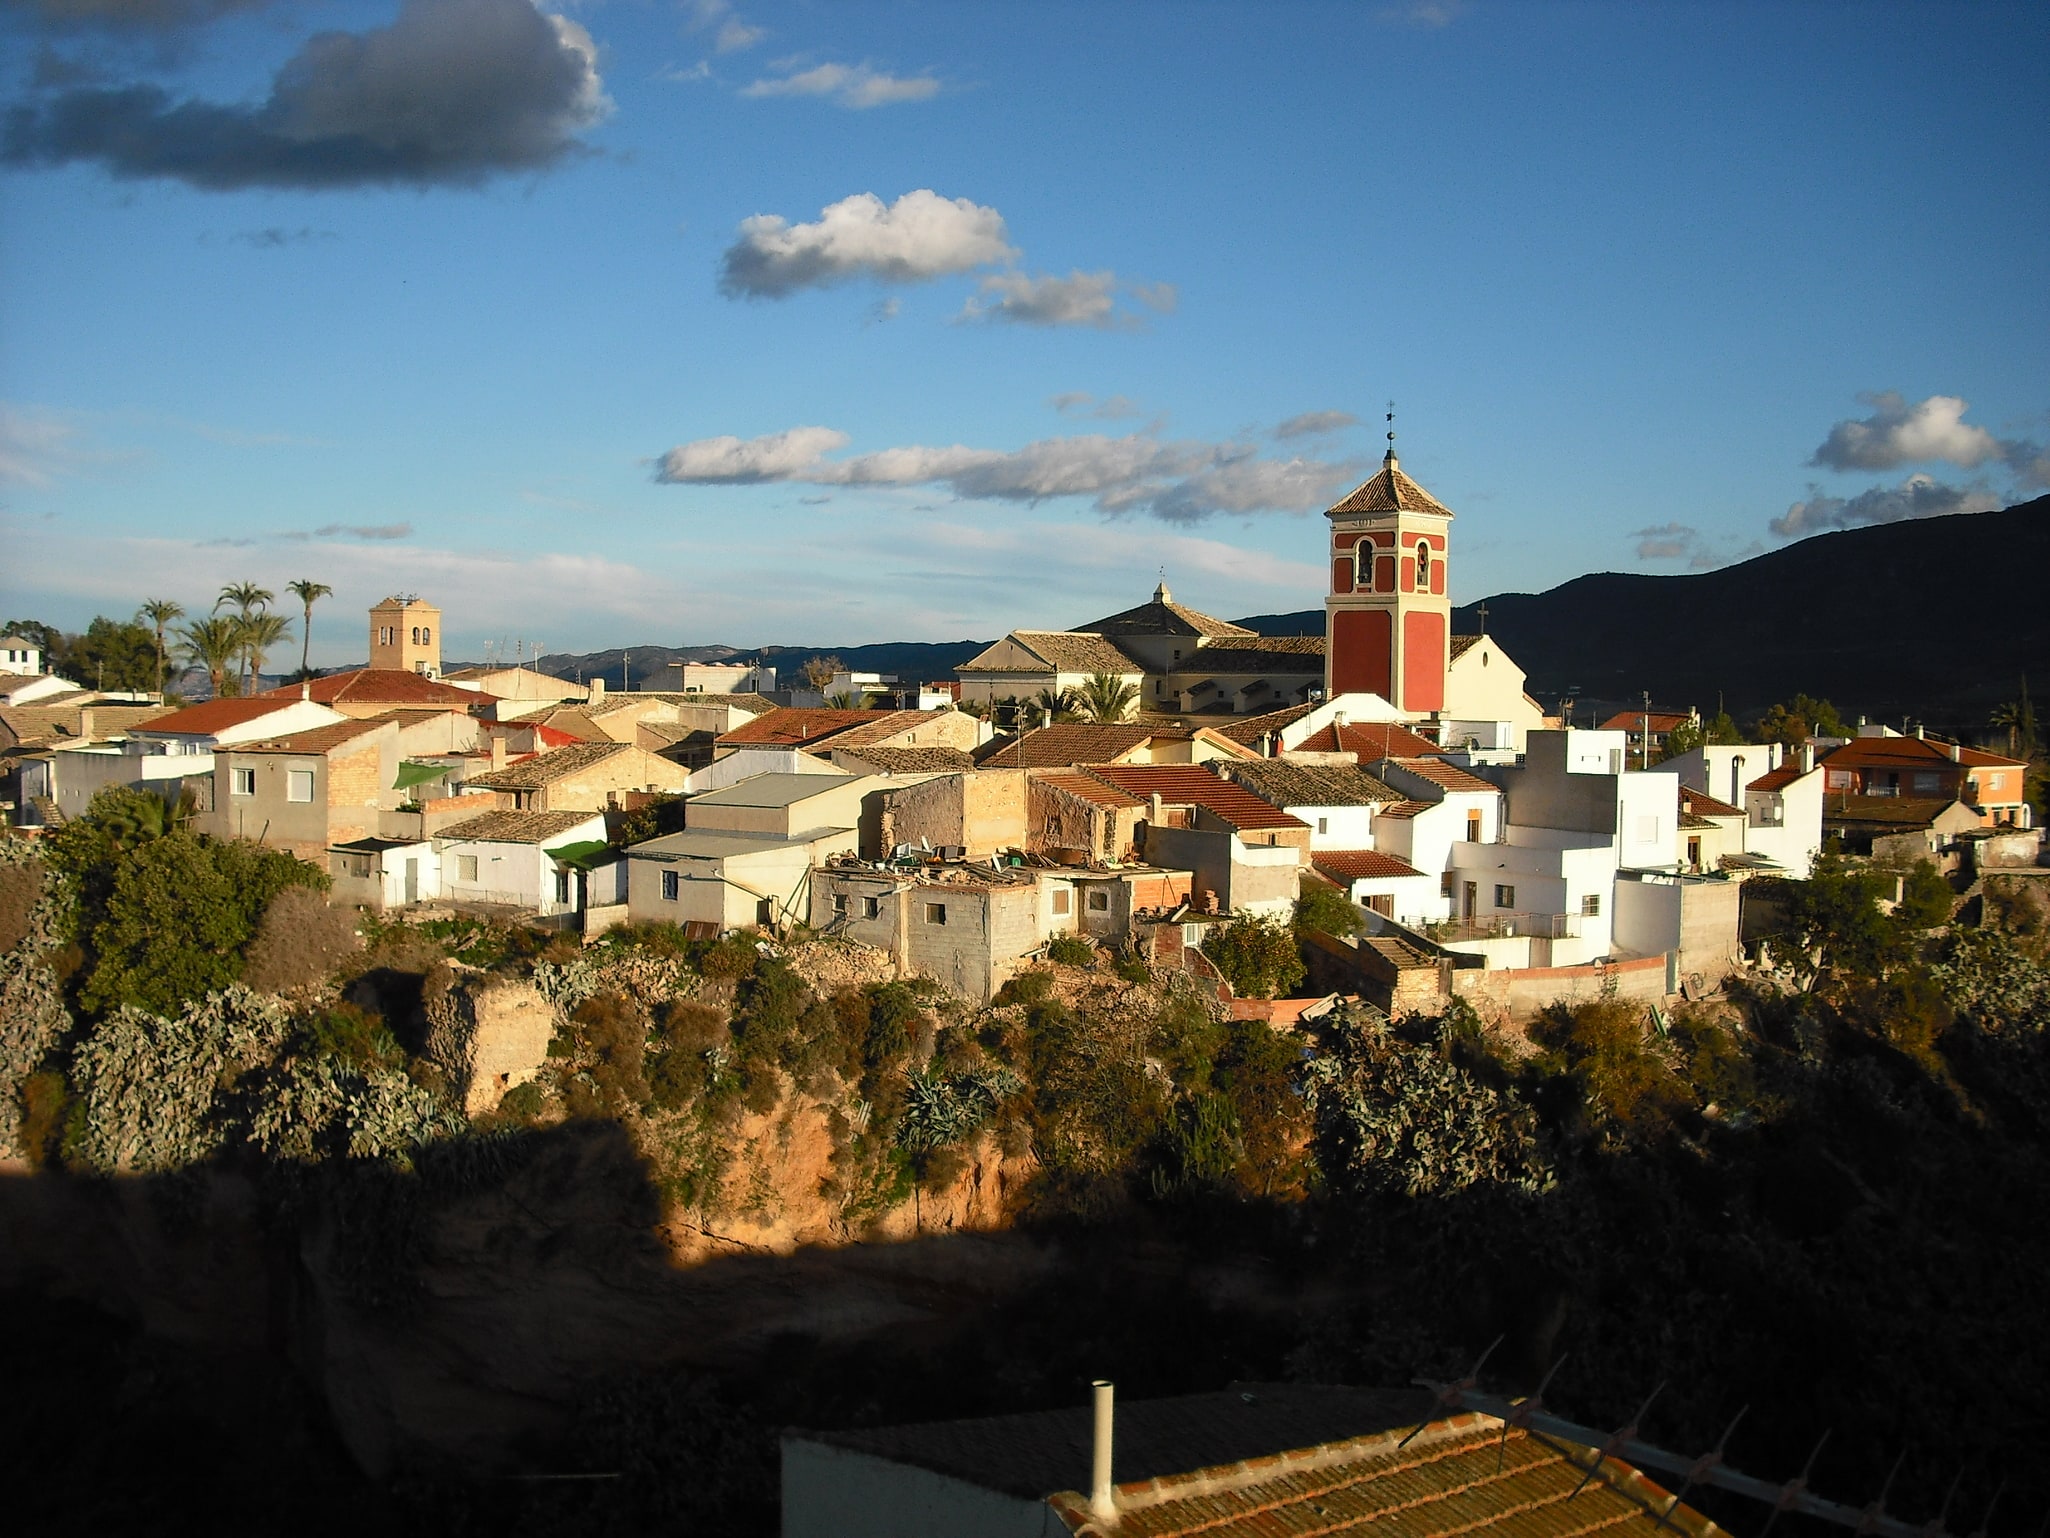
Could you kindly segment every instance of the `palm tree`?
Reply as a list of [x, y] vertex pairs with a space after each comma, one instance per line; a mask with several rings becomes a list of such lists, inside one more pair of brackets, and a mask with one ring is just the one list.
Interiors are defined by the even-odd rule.
[[156, 686], [160, 696], [164, 690], [166, 658], [166, 630], [171, 624], [185, 615], [182, 605], [170, 599], [147, 599], [139, 608], [139, 617], [153, 625], [156, 650]]
[[202, 667], [207, 673], [213, 695], [218, 698], [227, 693], [235, 665], [243, 650], [242, 621], [236, 617], [215, 615], [190, 623], [180, 631], [180, 654], [187, 663]]
[[1117, 674], [1099, 673], [1091, 676], [1080, 692], [1078, 703], [1081, 713], [1089, 720], [1099, 723], [1114, 723], [1124, 721], [1138, 697], [1138, 688]]
[[[232, 604], [236, 606], [239, 618], [245, 622], [275, 599], [275, 594], [253, 581], [224, 585], [214, 607], [217, 614], [224, 605]], [[243, 678], [243, 692], [248, 693], [250, 669], [245, 651]]]
[[1079, 702], [1075, 691], [1066, 687], [1057, 688], [1049, 686], [1041, 689], [1033, 699], [1034, 703], [1052, 723], [1077, 721], [1079, 714]]
[[333, 591], [330, 586], [310, 579], [298, 579], [287, 584], [287, 590], [301, 599], [304, 607], [304, 620], [302, 636], [302, 665], [300, 671], [301, 678], [311, 677], [308, 662], [313, 605], [318, 598], [331, 595]]
[[243, 654], [247, 662], [252, 684], [260, 684], [260, 676], [266, 653], [281, 643], [289, 640], [290, 630], [289, 622], [284, 617], [266, 612], [257, 612], [239, 621]]

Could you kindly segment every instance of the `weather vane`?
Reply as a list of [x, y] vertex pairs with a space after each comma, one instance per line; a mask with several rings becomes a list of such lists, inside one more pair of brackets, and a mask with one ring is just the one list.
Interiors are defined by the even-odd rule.
[[1396, 435], [1393, 429], [1395, 403], [1390, 399], [1386, 416], [1386, 420], [1389, 425], [1386, 435], [1389, 446], [1389, 452], [1392, 453]]

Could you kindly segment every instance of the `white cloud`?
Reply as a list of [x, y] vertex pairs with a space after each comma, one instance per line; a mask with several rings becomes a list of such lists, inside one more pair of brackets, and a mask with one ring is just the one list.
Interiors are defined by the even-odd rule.
[[1323, 410], [1303, 413], [1283, 421], [1272, 430], [1272, 436], [1278, 440], [1286, 440], [1300, 437], [1330, 434], [1358, 424], [1359, 419], [1353, 414], [1340, 410]]
[[905, 445], [834, 461], [823, 456], [847, 442], [843, 434], [814, 426], [747, 441], [725, 436], [679, 445], [660, 458], [656, 480], [672, 484], [724, 484], [781, 480], [821, 486], [943, 486], [963, 500], [1033, 502], [1063, 497], [1085, 497], [1106, 516], [1143, 512], [1168, 522], [1188, 523], [1216, 515], [1319, 510], [1359, 472], [1357, 464], [1300, 458], [1262, 459], [1253, 446], [1235, 442], [1163, 441], [1148, 432], [1116, 437], [1094, 434], [1046, 439], [1009, 451], [953, 446]]
[[1784, 515], [1770, 522], [1771, 533], [1782, 538], [1796, 538], [1827, 529], [1993, 510], [2005, 505], [2004, 500], [1981, 486], [1956, 487], [1939, 482], [1925, 474], [1914, 474], [1895, 487], [1875, 487], [1847, 499], [1824, 495], [1819, 487], [1811, 486], [1809, 499], [1793, 503]]
[[1664, 560], [1680, 558], [1692, 554], [1700, 538], [1698, 529], [1675, 522], [1633, 531], [1631, 537], [1637, 540], [1636, 555], [1641, 560]]
[[929, 75], [898, 76], [874, 69], [866, 63], [851, 65], [828, 62], [784, 77], [758, 79], [739, 93], [752, 98], [807, 96], [830, 98], [835, 104], [849, 109], [864, 110], [889, 105], [927, 100], [940, 93], [941, 81]]
[[79, 433], [76, 426], [48, 413], [0, 402], [0, 483], [42, 488], [51, 485], [58, 474], [73, 462], [76, 456], [72, 446]]
[[1874, 410], [1865, 420], [1842, 420], [1833, 426], [1810, 463], [1839, 471], [1892, 469], [1905, 463], [1942, 461], [1967, 469], [2005, 457], [2002, 444], [1985, 429], [1961, 422], [1969, 403], [1959, 397], [1934, 395], [1911, 405], [1897, 391], [1867, 392], [1859, 398]]
[[1383, 5], [1376, 14], [1381, 22], [1432, 30], [1441, 29], [1452, 24], [1467, 8], [1467, 0], [1403, 0], [1403, 3]]
[[856, 194], [826, 207], [816, 222], [793, 225], [778, 215], [758, 215], [743, 221], [736, 241], [724, 254], [720, 288], [731, 297], [782, 298], [807, 287], [821, 287], [862, 277], [885, 282], [918, 282], [1015, 258], [1001, 214], [964, 198], [948, 199], [926, 188], [902, 194], [892, 205], [869, 193]]
[[1119, 419], [1138, 415], [1141, 409], [1138, 403], [1121, 394], [1099, 398], [1088, 392], [1062, 392], [1050, 398], [1048, 402], [1060, 414], [1101, 419]]
[[686, 7], [690, 17], [685, 25], [690, 32], [712, 31], [715, 51], [722, 54], [745, 50], [760, 42], [767, 34], [766, 29], [747, 23], [734, 9], [729, 0], [694, 0]]
[[984, 299], [969, 298], [962, 312], [962, 319], [978, 319], [1044, 326], [1087, 326], [1105, 330], [1131, 321], [1116, 310], [1117, 279], [1112, 271], [1086, 273], [1076, 270], [1064, 279], [1049, 274], [1033, 277], [1015, 271], [984, 276], [979, 286]]
[[801, 426], [747, 441], [728, 435], [695, 441], [672, 449], [659, 460], [656, 478], [659, 482], [677, 484], [742, 484], [798, 479], [826, 453], [846, 445], [849, 436], [831, 428]]

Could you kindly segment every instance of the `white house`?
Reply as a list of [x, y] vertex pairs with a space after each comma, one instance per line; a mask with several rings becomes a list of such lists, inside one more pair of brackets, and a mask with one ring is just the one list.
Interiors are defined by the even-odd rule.
[[129, 729], [131, 750], [141, 753], [187, 754], [210, 753], [217, 748], [240, 743], [280, 739], [351, 719], [342, 713], [307, 698], [257, 697], [216, 699], [148, 719]]
[[1795, 879], [1806, 879], [1822, 843], [1825, 788], [1825, 772], [1816, 764], [1813, 748], [1804, 746], [1797, 755], [1786, 755], [1781, 744], [1703, 745], [1660, 766], [1675, 771], [1684, 785], [1744, 809], [1748, 817], [1743, 839], [1746, 854]]
[[389, 838], [372, 835], [330, 847], [328, 866], [333, 883], [332, 894], [334, 901], [385, 911], [441, 897], [441, 860], [432, 841]]
[[33, 673], [22, 675], [0, 672], [0, 704], [11, 708], [46, 703], [60, 696], [82, 692], [79, 685], [61, 677]]
[[1278, 759], [1220, 760], [1228, 777], [1305, 824], [1311, 829], [1310, 850], [1368, 850], [1374, 848], [1373, 821], [1376, 809], [1403, 801], [1409, 797], [1351, 762], [1316, 763]]
[[[441, 895], [444, 899], [512, 906], [548, 914], [577, 910], [580, 905], [577, 861], [607, 840], [604, 814], [581, 811], [494, 811], [444, 827], [433, 841], [440, 860]], [[566, 863], [553, 858], [557, 851], [571, 857]]]
[[1443, 709], [1438, 715], [1441, 742], [1450, 747], [1471, 743], [1479, 749], [1523, 752], [1529, 732], [1544, 727], [1544, 711], [1525, 691], [1525, 674], [1489, 635], [1451, 637]]
[[41, 674], [41, 650], [38, 644], [22, 636], [8, 634], [0, 637], [0, 674], [33, 677]]

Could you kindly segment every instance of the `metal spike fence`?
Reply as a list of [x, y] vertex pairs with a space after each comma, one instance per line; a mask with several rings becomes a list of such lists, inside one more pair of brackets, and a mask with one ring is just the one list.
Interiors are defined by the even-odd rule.
[[[1500, 1420], [1504, 1447], [1511, 1427], [1594, 1449], [1593, 1460], [1582, 1465], [1583, 1478], [1572, 1494], [1578, 1495], [1609, 1460], [1679, 1478], [1679, 1487], [1658, 1514], [1658, 1527], [1665, 1527], [1692, 1491], [1705, 1486], [1763, 1502], [1772, 1513], [1757, 1538], [1765, 1538], [1781, 1516], [1789, 1512], [1848, 1528], [1865, 1538], [1954, 1538], [1946, 1524], [1958, 1481], [1954, 1479], [1940, 1511], [1927, 1522], [1917, 1523], [1892, 1515], [1884, 1507], [1901, 1462], [1897, 1461], [1878, 1497], [1862, 1508], [1818, 1496], [1809, 1487], [1809, 1477], [1830, 1433], [1824, 1431], [1798, 1475], [1783, 1481], [1764, 1480], [1729, 1467], [1724, 1461], [1725, 1446], [1746, 1411], [1740, 1410], [1712, 1449], [1694, 1456], [1675, 1453], [1640, 1440], [1640, 1423], [1665, 1385], [1654, 1389], [1627, 1424], [1610, 1432], [1581, 1424], [1544, 1409], [1542, 1394], [1563, 1361], [1555, 1363], [1536, 1393], [1517, 1399], [1480, 1392], [1476, 1385], [1482, 1368], [1500, 1341], [1499, 1337], [1463, 1377], [1449, 1382], [1420, 1377], [1411, 1381], [1434, 1395], [1435, 1412], [1404, 1439], [1404, 1445], [1441, 1416], [1464, 1411]], [[1986, 1538], [1986, 1528], [2001, 1492], [1997, 1490], [1972, 1538]]]

